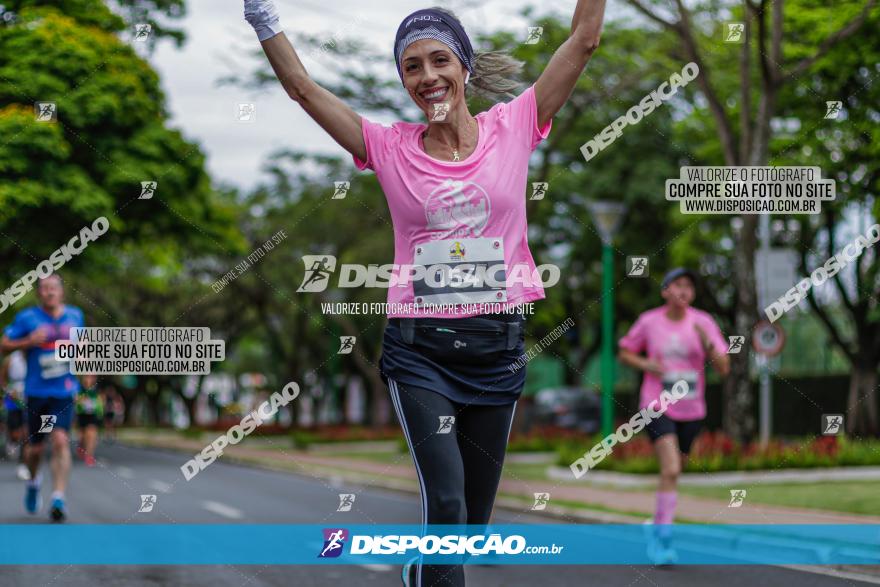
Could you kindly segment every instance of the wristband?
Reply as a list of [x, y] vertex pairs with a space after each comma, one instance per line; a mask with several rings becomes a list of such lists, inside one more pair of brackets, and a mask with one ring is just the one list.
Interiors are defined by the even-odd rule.
[[261, 42], [266, 40], [276, 35], [282, 31], [279, 16], [276, 8], [271, 0], [245, 0], [244, 14], [245, 20], [251, 24]]

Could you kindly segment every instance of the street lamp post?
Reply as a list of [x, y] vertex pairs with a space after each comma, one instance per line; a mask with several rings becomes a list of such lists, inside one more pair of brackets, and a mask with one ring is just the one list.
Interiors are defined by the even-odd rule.
[[601, 419], [602, 437], [612, 434], [614, 418], [613, 394], [615, 377], [614, 328], [613, 280], [613, 239], [617, 232], [626, 209], [626, 205], [618, 202], [597, 201], [590, 203], [588, 207], [602, 242], [602, 329], [601, 374], [602, 400]]

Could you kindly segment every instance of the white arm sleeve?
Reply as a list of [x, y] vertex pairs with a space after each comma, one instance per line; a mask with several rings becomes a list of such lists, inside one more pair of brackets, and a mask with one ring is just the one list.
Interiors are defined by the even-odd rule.
[[278, 11], [271, 0], [244, 0], [244, 16], [246, 21], [251, 24], [257, 34], [258, 38], [261, 42], [274, 36], [281, 32], [282, 29], [280, 25]]

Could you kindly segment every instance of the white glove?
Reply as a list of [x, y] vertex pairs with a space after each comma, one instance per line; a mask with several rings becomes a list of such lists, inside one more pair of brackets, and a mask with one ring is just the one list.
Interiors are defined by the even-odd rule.
[[274, 36], [282, 31], [279, 20], [278, 11], [271, 0], [244, 0], [244, 16], [246, 21], [251, 24], [257, 34], [258, 38], [261, 42]]

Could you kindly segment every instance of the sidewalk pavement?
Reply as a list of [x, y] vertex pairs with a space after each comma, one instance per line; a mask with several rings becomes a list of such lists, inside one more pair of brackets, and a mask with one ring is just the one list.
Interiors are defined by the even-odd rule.
[[[525, 480], [506, 477], [500, 483], [498, 505], [530, 512], [536, 493], [550, 493], [547, 513], [571, 517], [577, 512], [577, 517], [606, 522], [633, 522], [652, 517], [655, 504], [654, 491], [627, 491], [587, 486], [580, 483], [557, 480]], [[341, 479], [366, 485], [407, 491], [418, 492], [416, 473], [408, 454], [401, 454], [399, 462], [387, 463], [317, 454], [289, 448], [288, 439], [257, 448], [247, 446], [247, 442], [225, 448], [223, 459], [334, 479]], [[677, 512], [680, 518], [688, 521], [717, 524], [880, 524], [880, 517], [751, 503], [747, 500], [739, 507], [730, 508], [725, 501], [679, 495]], [[119, 440], [127, 444], [182, 451], [188, 455], [181, 464], [203, 449], [207, 442], [182, 438], [175, 433], [136, 431], [120, 431]], [[584, 508], [600, 508], [593, 512], [576, 511], [570, 503], [583, 504]], [[554, 502], [567, 502], [564, 507], [555, 507]], [[610, 515], [602, 509], [621, 513]]]
[[[814, 484], [823, 481], [851, 481], [880, 480], [880, 467], [861, 467], [838, 467], [803, 469], [743, 471], [730, 471], [710, 473], [684, 473], [679, 476], [679, 487], [691, 486], [734, 487], [733, 484], [788, 483]], [[580, 482], [624, 488], [638, 488], [653, 487], [657, 479], [652, 476], [597, 470], [591, 470], [582, 478]], [[572, 472], [568, 467], [551, 466], [548, 471], [548, 475], [551, 479], [572, 480]]]

